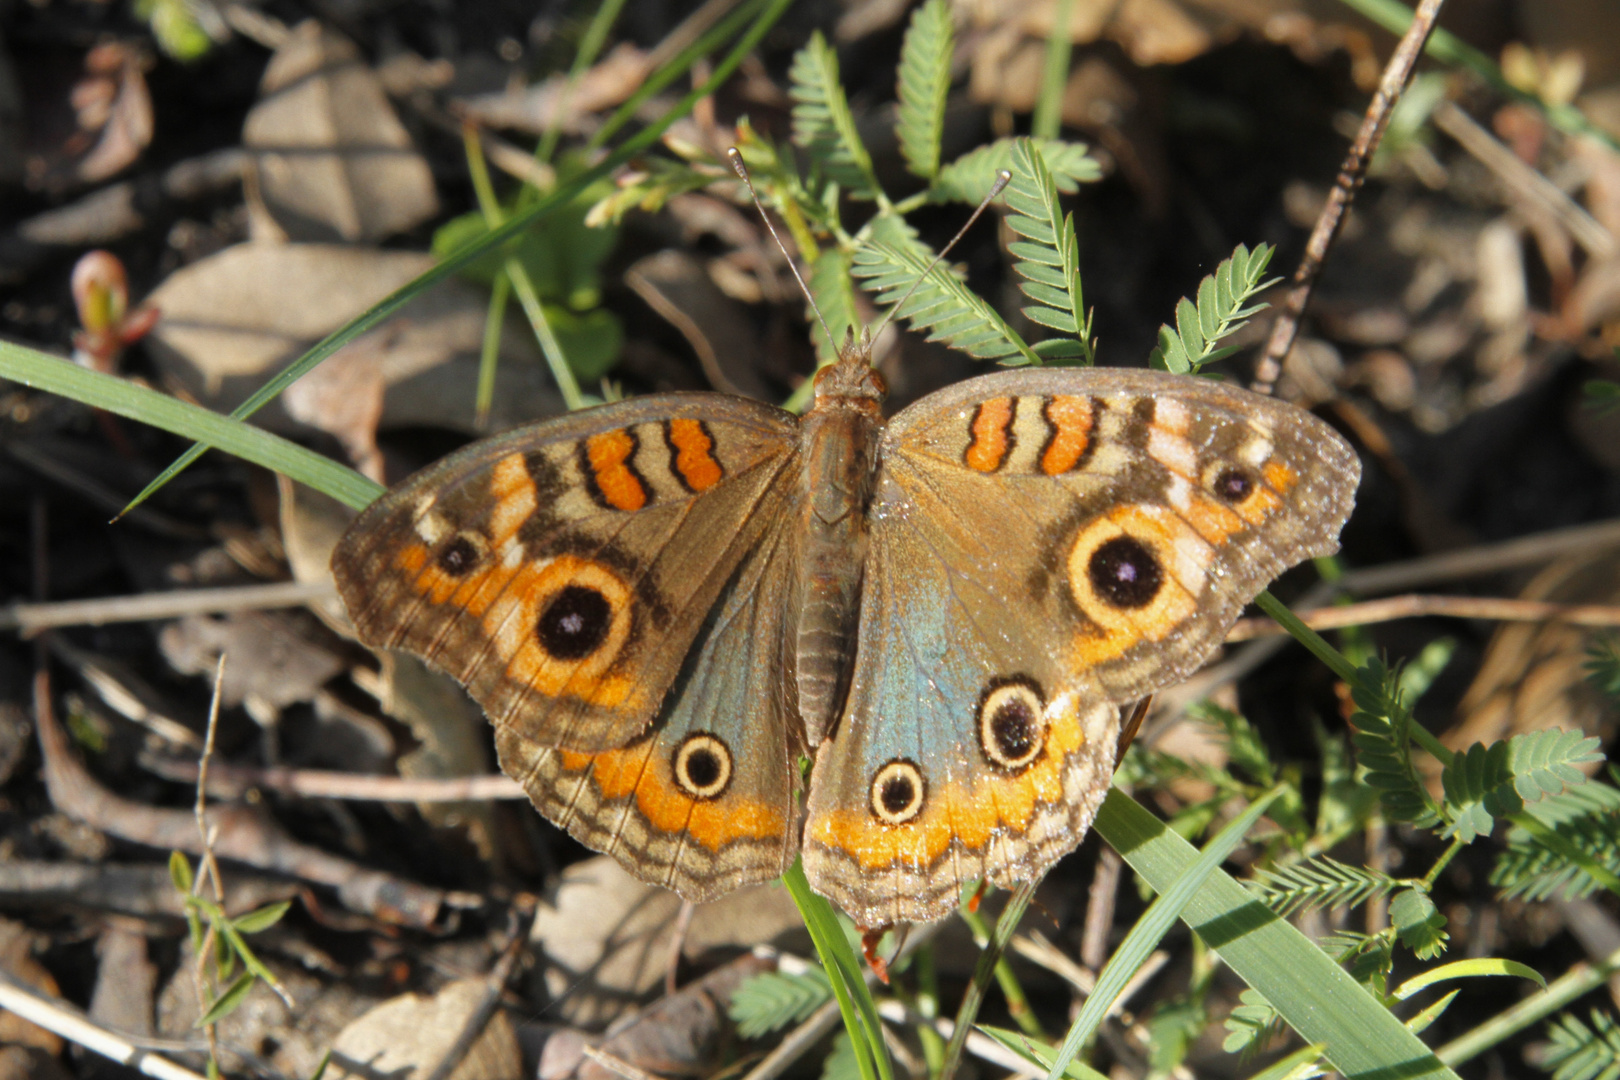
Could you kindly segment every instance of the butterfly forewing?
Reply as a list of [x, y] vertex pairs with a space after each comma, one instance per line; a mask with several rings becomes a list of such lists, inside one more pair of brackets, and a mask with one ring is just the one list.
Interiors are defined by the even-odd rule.
[[361, 640], [418, 654], [462, 682], [498, 727], [545, 746], [592, 752], [621, 746], [648, 728], [718, 596], [793, 492], [778, 480], [796, 456], [797, 420], [770, 406], [714, 395], [664, 395], [611, 405], [518, 430], [452, 455], [379, 498], [350, 528], [334, 554], [332, 570]]

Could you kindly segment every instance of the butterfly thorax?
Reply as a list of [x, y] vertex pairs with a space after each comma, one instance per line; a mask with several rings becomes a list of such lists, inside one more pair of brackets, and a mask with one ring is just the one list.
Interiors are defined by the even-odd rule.
[[853, 657], [866, 552], [866, 513], [872, 490], [878, 438], [883, 426], [881, 406], [886, 389], [880, 376], [870, 368], [868, 348], [847, 344], [837, 362], [822, 369], [816, 377], [814, 406], [805, 416], [801, 430], [804, 492], [799, 617], [796, 647], [796, 666], [799, 706], [810, 746], [820, 745], [842, 709]]

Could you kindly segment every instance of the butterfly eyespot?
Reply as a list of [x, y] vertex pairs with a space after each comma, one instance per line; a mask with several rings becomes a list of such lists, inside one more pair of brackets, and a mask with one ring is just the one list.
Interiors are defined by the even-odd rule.
[[1131, 535], [1121, 535], [1102, 543], [1091, 553], [1086, 569], [1093, 594], [1111, 607], [1132, 609], [1145, 607], [1153, 601], [1163, 586], [1164, 573], [1159, 557], [1145, 544]]
[[981, 696], [978, 712], [980, 748], [993, 767], [1010, 772], [1020, 772], [1036, 761], [1044, 750], [1047, 731], [1044, 698], [1038, 685], [1026, 676], [994, 681]]
[[1217, 497], [1230, 504], [1238, 504], [1246, 501], [1255, 490], [1255, 477], [1246, 470], [1235, 467], [1227, 467], [1219, 472], [1213, 480], [1212, 489]]
[[915, 763], [905, 759], [895, 759], [882, 766], [874, 776], [871, 787], [871, 812], [883, 824], [895, 826], [905, 824], [921, 814], [926, 795], [926, 786], [921, 772]]
[[613, 604], [600, 590], [571, 583], [559, 589], [546, 604], [537, 621], [536, 637], [541, 648], [550, 656], [558, 660], [575, 661], [585, 659], [597, 651], [607, 637], [613, 621]]
[[711, 734], [700, 732], [687, 736], [676, 749], [672, 761], [673, 772], [677, 783], [684, 793], [695, 799], [713, 799], [722, 794], [729, 785], [732, 775], [732, 756], [723, 741]]
[[435, 557], [435, 562], [439, 569], [451, 577], [461, 577], [473, 569], [482, 559], [477, 545], [465, 535], [458, 535], [440, 549]]

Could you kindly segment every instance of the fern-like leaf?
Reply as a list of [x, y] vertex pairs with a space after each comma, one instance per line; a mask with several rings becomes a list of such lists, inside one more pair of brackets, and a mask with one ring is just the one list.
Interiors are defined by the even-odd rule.
[[1593, 641], [1589, 649], [1585, 668], [1588, 681], [1611, 700], [1620, 702], [1620, 637], [1609, 636]]
[[1223, 1024], [1228, 1033], [1223, 1042], [1222, 1049], [1229, 1053], [1243, 1052], [1251, 1055], [1263, 1049], [1274, 1037], [1282, 1032], [1282, 1021], [1275, 1009], [1259, 992], [1251, 989], [1244, 989], [1240, 995], [1240, 1003], [1231, 1010]]
[[1398, 937], [1421, 960], [1433, 959], [1444, 952], [1449, 936], [1445, 931], [1446, 920], [1427, 893], [1415, 888], [1409, 888], [1397, 894], [1389, 904], [1389, 917]]
[[742, 982], [732, 993], [727, 1015], [737, 1024], [739, 1034], [744, 1038], [753, 1039], [801, 1022], [833, 996], [831, 988], [823, 970], [813, 967], [800, 974], [771, 971], [762, 972]]
[[897, 81], [898, 113], [896, 129], [901, 151], [912, 173], [930, 181], [939, 173], [944, 119], [954, 45], [954, 32], [948, 0], [928, 0], [914, 14], [902, 45]]
[[1576, 766], [1601, 762], [1604, 758], [1600, 750], [1600, 738], [1586, 736], [1580, 731], [1550, 729], [1515, 736], [1510, 740], [1509, 766], [1517, 793], [1528, 804], [1585, 783], [1588, 777]]
[[1378, 791], [1385, 814], [1392, 820], [1411, 822], [1423, 827], [1433, 826], [1441, 820], [1439, 812], [1412, 763], [1410, 748], [1412, 716], [1399, 691], [1398, 675], [1375, 658], [1360, 669], [1351, 695], [1356, 708], [1350, 719], [1358, 762], [1366, 771], [1365, 782]]
[[1007, 227], [1022, 238], [1009, 244], [1016, 272], [1026, 279], [1019, 287], [1036, 304], [1022, 308], [1023, 314], [1035, 323], [1068, 336], [1040, 343], [1036, 350], [1046, 358], [1077, 357], [1088, 366], [1095, 362], [1091, 346], [1090, 321], [1085, 314], [1078, 262], [1078, 244], [1071, 215], [1062, 214], [1054, 178], [1032, 140], [1020, 138], [1014, 142], [1012, 177], [1004, 196], [1011, 213], [1005, 219]]
[[[936, 202], [950, 201], [978, 204], [990, 190], [1001, 170], [1014, 171], [1013, 152], [1018, 139], [1005, 138], [971, 151], [940, 170], [930, 188], [929, 197]], [[1036, 137], [1030, 140], [1039, 152], [1059, 191], [1064, 194], [1075, 194], [1081, 182], [1093, 182], [1101, 178], [1101, 169], [1095, 159], [1089, 156], [1087, 145], [1048, 138]]]
[[1355, 906], [1374, 896], [1386, 895], [1398, 887], [1396, 881], [1380, 871], [1348, 865], [1326, 856], [1319, 856], [1291, 866], [1258, 870], [1250, 884], [1273, 910], [1285, 918], [1301, 911], [1324, 907]]
[[1527, 812], [1555, 835], [1551, 840], [1519, 825], [1507, 833], [1507, 846], [1493, 866], [1490, 881], [1506, 897], [1538, 901], [1560, 894], [1568, 898], [1585, 897], [1603, 887], [1568, 851], [1573, 848], [1592, 862], [1620, 877], [1620, 790], [1603, 783], [1586, 783], [1527, 806]]
[[1534, 802], [1585, 782], [1585, 775], [1575, 766], [1602, 760], [1598, 739], [1585, 737], [1581, 732], [1550, 730], [1525, 734], [1487, 746], [1478, 743], [1458, 755], [1442, 774], [1442, 784], [1453, 820], [1444, 835], [1455, 835], [1466, 843], [1493, 831], [1494, 820], [1520, 812], [1527, 802]]
[[1620, 1025], [1611, 1014], [1594, 1009], [1590, 1014], [1590, 1028], [1572, 1014], [1563, 1014], [1548, 1025], [1547, 1032], [1550, 1044], [1541, 1060], [1542, 1067], [1551, 1072], [1554, 1080], [1611, 1080], [1620, 1075]]
[[928, 332], [930, 341], [942, 341], [979, 359], [997, 360], [1012, 365], [1039, 364], [1041, 359], [986, 301], [975, 294], [944, 264], [933, 265], [934, 253], [916, 238], [914, 231], [896, 215], [881, 215], [873, 221], [872, 238], [855, 251], [852, 272], [882, 305], [895, 304], [911, 292], [897, 316]]
[[857, 196], [881, 200], [882, 194], [875, 178], [869, 154], [859, 136], [840, 78], [836, 53], [818, 30], [806, 46], [796, 54], [790, 72], [790, 95], [795, 102], [792, 112], [793, 140], [822, 170], [824, 175]]
[[1177, 306], [1175, 329], [1165, 325], [1160, 327], [1158, 344], [1150, 358], [1150, 367], [1182, 374], [1196, 373], [1204, 366], [1223, 358], [1236, 350], [1235, 346], [1218, 346], [1218, 342], [1240, 328], [1250, 316], [1263, 309], [1264, 305], [1243, 306], [1257, 293], [1278, 279], [1261, 280], [1275, 249], [1267, 244], [1259, 244], [1252, 252], [1240, 243], [1230, 258], [1221, 261], [1214, 274], [1203, 277], [1197, 292], [1197, 304], [1184, 297]]
[[820, 254], [810, 268], [808, 279], [809, 289], [833, 336], [830, 341], [820, 321], [810, 314], [811, 336], [819, 357], [824, 363], [836, 359], [839, 347], [849, 334], [857, 331], [859, 326], [852, 280], [850, 255], [836, 247], [829, 247]]

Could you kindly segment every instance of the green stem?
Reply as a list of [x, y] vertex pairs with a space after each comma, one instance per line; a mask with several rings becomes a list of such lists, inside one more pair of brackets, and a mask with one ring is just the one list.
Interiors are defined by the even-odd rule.
[[1597, 964], [1578, 963], [1547, 987], [1545, 992], [1531, 996], [1436, 1050], [1436, 1055], [1446, 1066], [1455, 1066], [1471, 1059], [1534, 1023], [1602, 985], [1620, 969], [1620, 950], [1616, 950]]
[[1048, 37], [1040, 96], [1032, 119], [1031, 134], [1037, 137], [1057, 138], [1060, 131], [1063, 98], [1069, 72], [1072, 47], [1070, 28], [1073, 0], [1056, 0], [1053, 12], [1053, 23]]
[[550, 163], [560, 137], [560, 124], [582, 75], [598, 56], [612, 27], [624, 5], [624, 0], [603, 0], [582, 38], [566, 82], [550, 116], [535, 156], [541, 163]]
[[1458, 838], [1454, 838], [1446, 850], [1437, 860], [1422, 880], [1421, 887], [1426, 893], [1432, 889], [1440, 874], [1459, 852], [1468, 845]]
[[[566, 405], [570, 411], [582, 408], [586, 403], [564, 352], [550, 325], [542, 303], [522, 263], [515, 255], [504, 263], [505, 277], [509, 280], [529, 321]], [[506, 216], [497, 199], [475, 131], [468, 125], [463, 128], [470, 176], [487, 227], [493, 232], [504, 226]], [[485, 368], [489, 368], [487, 377], [492, 393], [495, 364], [489, 357], [486, 337], [485, 360], [480, 369], [480, 396], [486, 379]]]
[[943, 1080], [952, 1080], [961, 1059], [967, 1037], [973, 1027], [993, 972], [1008, 942], [1034, 896], [1037, 883], [1022, 883], [1013, 891], [979, 957], [972, 980], [960, 1003], [951, 1040], [947, 1046], [940, 1074]]
[[[1027, 996], [1006, 958], [1004, 954], [997, 959], [994, 970], [995, 976], [1002, 990], [1009, 1013], [1018, 1026], [1025, 1034], [1043, 1041], [1048, 1041], [1048, 1037], [1041, 1027], [1031, 1007]], [[959, 910], [959, 914], [969, 927], [977, 944], [983, 948], [989, 943], [990, 931], [982, 916], [976, 911], [970, 911], [964, 906]]]

